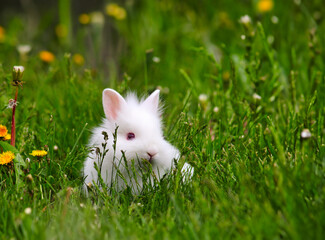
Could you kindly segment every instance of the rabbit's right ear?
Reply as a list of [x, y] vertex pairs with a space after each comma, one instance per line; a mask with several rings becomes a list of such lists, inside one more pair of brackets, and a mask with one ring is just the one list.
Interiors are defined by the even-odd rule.
[[108, 89], [104, 89], [103, 94], [103, 106], [106, 117], [109, 120], [116, 120], [118, 116], [118, 114], [121, 109], [126, 103], [124, 99], [119, 93], [112, 89], [106, 88]]

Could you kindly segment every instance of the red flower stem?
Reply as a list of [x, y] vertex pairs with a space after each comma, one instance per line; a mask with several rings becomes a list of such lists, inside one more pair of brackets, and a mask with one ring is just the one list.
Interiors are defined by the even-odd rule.
[[11, 145], [14, 146], [15, 146], [15, 113], [17, 101], [18, 91], [18, 85], [16, 88], [15, 98], [13, 106], [12, 117], [11, 133]]

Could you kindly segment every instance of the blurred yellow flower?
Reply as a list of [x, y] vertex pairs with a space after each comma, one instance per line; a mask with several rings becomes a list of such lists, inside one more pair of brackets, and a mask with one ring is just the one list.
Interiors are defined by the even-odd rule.
[[4, 28], [0, 26], [0, 42], [3, 42], [5, 38], [5, 29]]
[[60, 24], [56, 26], [55, 31], [56, 35], [60, 38], [63, 38], [67, 36], [68, 30], [67, 32], [67, 27], [65, 25], [61, 24]]
[[72, 58], [74, 63], [77, 65], [83, 66], [81, 65], [83, 65], [85, 60], [84, 61], [84, 57], [80, 54], [74, 54]]
[[90, 16], [87, 14], [81, 14], [78, 19], [80, 23], [85, 25], [88, 24], [89, 24], [90, 20]]
[[222, 11], [220, 12], [219, 13], [218, 19], [219, 21], [221, 26], [228, 27], [226, 28], [231, 28], [233, 27], [233, 23], [230, 18], [227, 12]]
[[224, 73], [223, 71], [222, 78], [224, 80], [229, 80], [230, 78], [230, 72], [229, 71], [225, 71]]
[[4, 137], [4, 140], [11, 140], [11, 136], [12, 135], [8, 134]]
[[112, 17], [113, 17], [118, 20], [122, 20], [126, 18], [126, 10], [118, 5], [114, 3], [109, 3], [111, 4], [106, 5], [106, 11], [107, 15], [108, 15]]
[[47, 155], [47, 151], [43, 150], [33, 150], [31, 154], [30, 152], [30, 155], [39, 157], [43, 157], [43, 156]]
[[7, 151], [0, 154], [0, 165], [3, 165], [11, 162], [15, 157], [14, 153], [11, 152], [11, 151]]
[[7, 135], [8, 131], [6, 127], [6, 126], [0, 124], [0, 137], [5, 137]]
[[262, 13], [267, 12], [272, 10], [274, 5], [273, 0], [259, 0], [257, 4], [257, 7], [258, 11]]
[[39, 54], [40, 59], [45, 62], [49, 63], [54, 61], [55, 57], [54, 54], [48, 51], [41, 51]]

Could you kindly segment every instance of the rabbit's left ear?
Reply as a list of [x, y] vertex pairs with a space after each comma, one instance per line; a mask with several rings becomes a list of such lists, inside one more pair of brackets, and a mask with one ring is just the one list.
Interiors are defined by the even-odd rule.
[[151, 110], [155, 112], [158, 112], [159, 104], [159, 96], [160, 90], [155, 90], [150, 96], [146, 98], [144, 102], [142, 104]]
[[116, 120], [121, 110], [126, 104], [125, 100], [124, 99], [119, 93], [112, 89], [106, 88], [108, 89], [104, 89], [102, 96], [103, 106], [106, 117], [109, 120]]

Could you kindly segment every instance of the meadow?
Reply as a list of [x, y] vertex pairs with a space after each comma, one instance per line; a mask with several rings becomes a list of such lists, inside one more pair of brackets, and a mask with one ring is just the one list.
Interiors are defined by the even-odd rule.
[[[165, 0], [159, 1], [96, 1], [92, 4], [83, 1], [53, 1], [30, 1], [30, 5], [4, 4], [0, 13], [0, 122], [11, 134], [12, 102], [17, 88], [15, 148], [8, 147], [11, 140], [0, 139], [0, 153], [11, 150], [16, 156], [11, 163], [0, 165], [0, 239], [324, 239], [325, 233], [325, 21], [325, 8], [322, 0], [306, 1], [302, 0], [182, 1]], [[83, 163], [89, 151], [87, 144], [92, 128], [100, 124], [104, 116], [101, 92], [108, 87], [115, 89], [123, 95], [130, 91], [136, 92], [139, 96], [148, 95], [156, 89], [161, 89], [161, 99], [164, 106], [164, 136], [181, 151], [181, 162], [189, 162], [195, 169], [192, 181], [186, 184], [181, 180], [180, 169], [176, 169], [155, 187], [145, 189], [137, 196], [128, 190], [110, 193], [98, 190], [88, 198], [82, 192], [83, 179], [82, 172]], [[13, 86], [13, 66], [24, 66], [21, 86]], [[47, 155], [39, 157], [31, 155], [33, 150], [45, 150]]]

